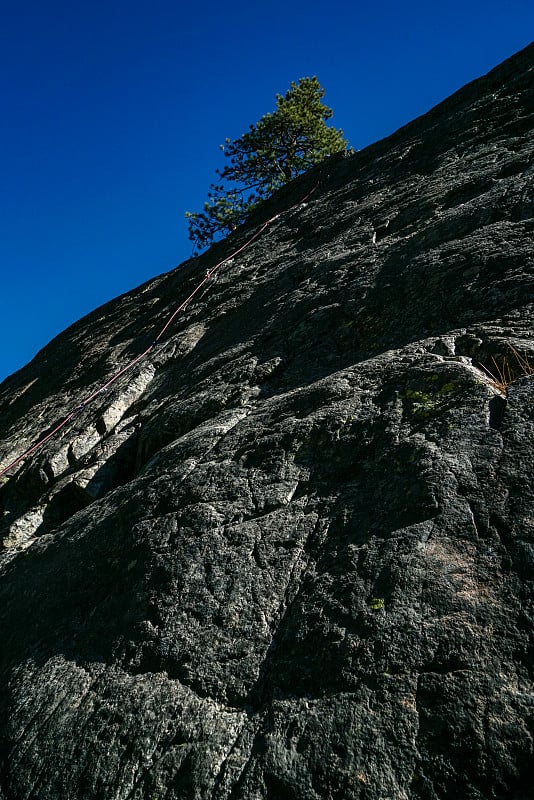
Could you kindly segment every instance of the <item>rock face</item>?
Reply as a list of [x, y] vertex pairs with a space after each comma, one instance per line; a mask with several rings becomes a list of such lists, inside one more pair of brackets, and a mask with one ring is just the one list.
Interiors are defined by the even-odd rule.
[[0, 490], [3, 548], [0, 564], [0, 799], [9, 800], [527, 800], [533, 797], [534, 430], [533, 177], [534, 50], [533, 45], [384, 141], [351, 156], [331, 158], [278, 193], [249, 224], [203, 255], [100, 308], [52, 341], [31, 363], [0, 386], [0, 466], [6, 466], [142, 350], [208, 269], [243, 246], [266, 219], [280, 215], [252, 242], [220, 268], [147, 355], [84, 408], [37, 452], [13, 469]]

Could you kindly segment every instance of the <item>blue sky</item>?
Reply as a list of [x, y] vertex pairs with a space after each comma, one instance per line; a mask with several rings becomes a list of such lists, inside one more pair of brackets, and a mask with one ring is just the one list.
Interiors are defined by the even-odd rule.
[[331, 124], [343, 129], [352, 146], [359, 149], [389, 134], [525, 46], [534, 38], [534, 4], [529, 0], [450, 0], [446, 3], [412, 2], [263, 1], [185, 3], [181, 0], [0, 0], [0, 101], [2, 105], [0, 217], [0, 380], [25, 364], [57, 333], [102, 303], [175, 266], [191, 254], [183, 212], [199, 210], [223, 160], [218, 147], [225, 137], [236, 138], [274, 106], [275, 96], [301, 77], [316, 75], [326, 90], [325, 102], [335, 110]]

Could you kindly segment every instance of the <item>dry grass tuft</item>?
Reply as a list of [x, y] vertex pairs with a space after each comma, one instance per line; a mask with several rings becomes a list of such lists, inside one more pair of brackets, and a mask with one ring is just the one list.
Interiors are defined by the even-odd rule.
[[494, 356], [492, 358], [493, 368], [491, 369], [479, 362], [482, 369], [490, 380], [493, 386], [505, 396], [510, 385], [520, 378], [525, 376], [534, 374], [534, 367], [530, 362], [526, 354], [520, 354], [514, 347], [509, 346], [510, 355], [504, 355], [499, 363]]

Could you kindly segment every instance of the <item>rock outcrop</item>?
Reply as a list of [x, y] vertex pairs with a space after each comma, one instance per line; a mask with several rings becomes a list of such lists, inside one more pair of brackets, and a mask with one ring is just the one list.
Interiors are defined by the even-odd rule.
[[102, 307], [64, 332], [0, 387], [0, 467], [6, 466], [141, 351], [206, 270], [241, 247], [266, 219], [279, 215], [257, 239], [224, 265], [170, 327], [166, 339], [84, 408], [36, 453], [12, 470], [0, 489], [3, 547], [0, 563], [0, 799], [5, 800], [529, 800], [533, 796], [534, 406], [533, 182], [534, 50], [531, 46], [384, 141], [351, 156], [332, 158], [278, 192], [247, 225], [203, 255]]

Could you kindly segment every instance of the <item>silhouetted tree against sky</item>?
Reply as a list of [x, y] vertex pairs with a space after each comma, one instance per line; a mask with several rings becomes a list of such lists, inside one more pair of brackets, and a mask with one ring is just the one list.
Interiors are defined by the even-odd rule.
[[216, 238], [225, 235], [241, 223], [255, 206], [283, 185], [326, 157], [345, 149], [347, 144], [342, 131], [328, 126], [325, 121], [332, 117], [333, 111], [321, 102], [325, 92], [316, 77], [300, 79], [298, 83], [293, 82], [285, 95], [277, 94], [275, 111], [264, 116], [236, 141], [227, 138], [221, 148], [229, 162], [223, 169], [216, 171], [221, 182], [211, 185], [202, 213], [186, 212], [189, 226], [189, 238], [200, 248], [207, 246]]

